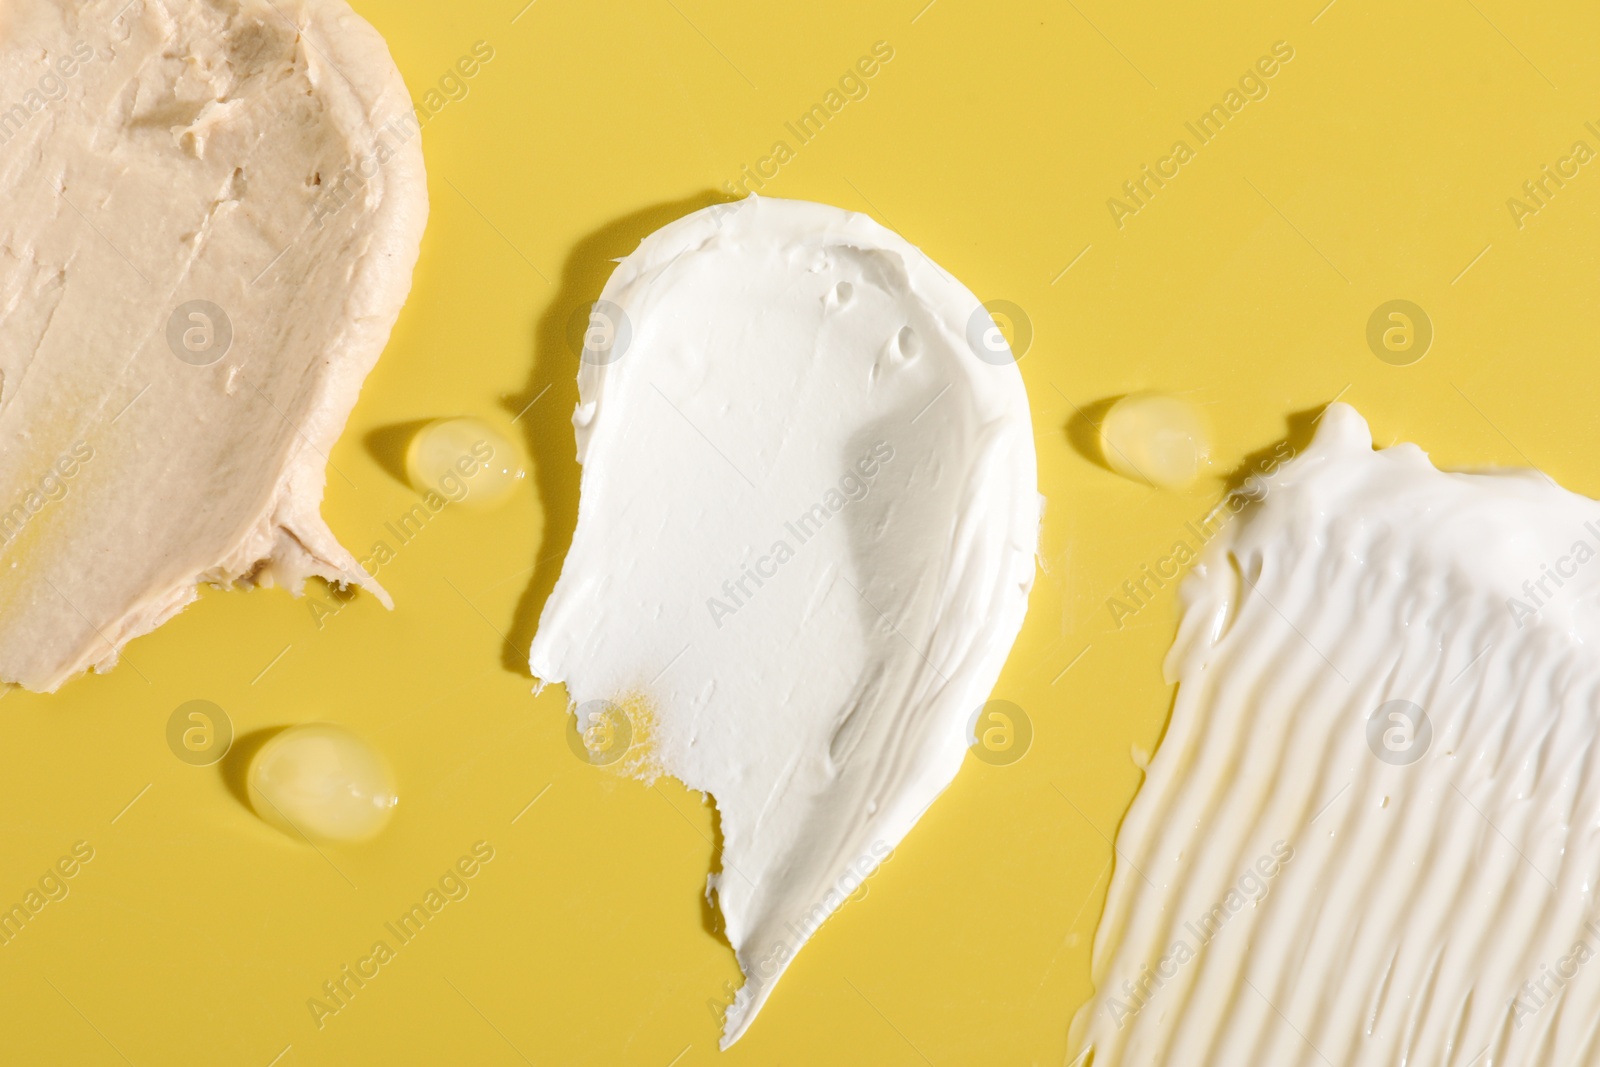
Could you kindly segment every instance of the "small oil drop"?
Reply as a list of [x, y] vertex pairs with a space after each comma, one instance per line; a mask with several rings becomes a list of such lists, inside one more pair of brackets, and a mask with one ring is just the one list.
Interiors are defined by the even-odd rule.
[[1210, 446], [1204, 422], [1198, 412], [1185, 401], [1169, 395], [1154, 393], [1138, 393], [1121, 398], [1107, 411], [1100, 428], [1101, 452], [1109, 466], [1123, 476], [1162, 488], [1182, 488], [1192, 483], [1209, 458]]
[[311, 723], [291, 727], [270, 739], [252, 759], [247, 779], [250, 802], [260, 817], [294, 837], [327, 842], [362, 842], [377, 836], [389, 822], [398, 800], [396, 780], [387, 760], [367, 742], [342, 727], [328, 723]]
[[420, 494], [436, 493], [448, 500], [476, 508], [490, 508], [500, 504], [510, 497], [525, 476], [520, 451], [510, 439], [482, 420], [470, 416], [435, 420], [426, 425], [413, 438], [406, 453], [406, 473], [411, 486]]

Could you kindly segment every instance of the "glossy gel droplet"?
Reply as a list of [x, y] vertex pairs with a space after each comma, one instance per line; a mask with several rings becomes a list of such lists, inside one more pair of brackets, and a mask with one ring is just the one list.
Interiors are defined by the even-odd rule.
[[1210, 446], [1204, 422], [1197, 411], [1183, 400], [1163, 394], [1141, 393], [1124, 397], [1113, 404], [1103, 419], [1100, 430], [1102, 455], [1112, 469], [1123, 476], [1163, 488], [1182, 488], [1192, 483], [1209, 457]]
[[436, 493], [447, 500], [476, 508], [494, 507], [508, 499], [525, 475], [519, 449], [510, 439], [482, 420], [470, 416], [436, 420], [423, 427], [413, 438], [407, 450], [406, 461], [407, 478], [413, 488], [420, 494]]
[[248, 779], [250, 801], [259, 816], [297, 839], [303, 836], [313, 841], [358, 842], [373, 839], [387, 824], [398, 801], [394, 773], [382, 755], [366, 742], [344, 728], [328, 723], [309, 723], [288, 728], [265, 743], [251, 762]]

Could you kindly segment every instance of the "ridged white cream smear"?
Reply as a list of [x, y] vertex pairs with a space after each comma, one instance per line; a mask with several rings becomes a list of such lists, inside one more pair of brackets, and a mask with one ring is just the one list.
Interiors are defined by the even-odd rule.
[[616, 268], [597, 305], [579, 376], [580, 403], [574, 418], [583, 473], [575, 537], [531, 648], [530, 667], [540, 681], [564, 683], [586, 729], [603, 700], [628, 708], [642, 748], [624, 766], [646, 777], [663, 772], [714, 798], [722, 833], [721, 868], [708, 881], [746, 980], [726, 1014], [724, 1048], [743, 1034], [800, 946], [898, 843], [961, 767], [969, 721], [988, 697], [1022, 622], [1034, 574], [1039, 505], [1028, 403], [1016, 364], [976, 298], [909, 243], [862, 215], [815, 203], [752, 197], [687, 215], [650, 236]]
[[1179, 689], [1169, 729], [1117, 839], [1117, 868], [1093, 953], [1096, 996], [1075, 1019], [1073, 1052], [1092, 1050], [1096, 1065], [1567, 1067], [1600, 1063], [1600, 934], [1594, 884], [1600, 869], [1600, 768], [1596, 743], [1600, 693], [1600, 505], [1562, 489], [1537, 472], [1441, 473], [1410, 443], [1374, 452], [1367, 424], [1348, 405], [1328, 407], [1310, 449], [1263, 481], [1260, 498], [1209, 545], [1184, 587], [1185, 613], [1167, 668]]

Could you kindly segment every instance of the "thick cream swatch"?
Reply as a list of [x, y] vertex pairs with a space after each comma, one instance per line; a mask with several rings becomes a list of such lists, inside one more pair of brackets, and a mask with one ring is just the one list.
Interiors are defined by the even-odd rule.
[[820, 204], [753, 197], [686, 216], [650, 236], [616, 268], [597, 306], [579, 378], [581, 402], [574, 419], [583, 471], [577, 532], [531, 649], [531, 670], [544, 682], [563, 682], [587, 727], [599, 700], [632, 709], [635, 772], [669, 774], [715, 799], [723, 838], [720, 869], [709, 882], [747, 981], [726, 1016], [725, 1046], [742, 1034], [803, 942], [900, 841], [961, 767], [969, 722], [988, 696], [1023, 620], [1033, 576], [1039, 510], [1029, 409], [1020, 374], [979, 300], [907, 242], [863, 216]]
[[1335, 403], [1323, 414], [1312, 446], [1257, 486], [1264, 495], [1208, 546], [1184, 588], [1184, 618], [1167, 667], [1179, 690], [1170, 725], [1117, 839], [1116, 871], [1094, 949], [1095, 997], [1075, 1019], [1073, 1053], [1093, 1047], [1095, 1067], [1126, 1065], [1560, 1065], [1600, 1060], [1600, 935], [1594, 885], [1600, 870], [1600, 656], [1600, 504], [1563, 490], [1537, 472], [1443, 473], [1413, 444], [1374, 451], [1367, 425], [1351, 407]]
[[319, 515], [328, 455], [407, 295], [428, 206], [419, 140], [408, 94], [380, 36], [341, 0], [205, 1], [16, 0], [0, 16], [0, 171], [4, 173], [0, 270], [0, 679], [47, 691], [89, 666], [109, 667], [127, 641], [158, 626], [194, 599], [198, 583], [279, 582], [297, 590], [310, 574], [383, 592], [334, 538]]

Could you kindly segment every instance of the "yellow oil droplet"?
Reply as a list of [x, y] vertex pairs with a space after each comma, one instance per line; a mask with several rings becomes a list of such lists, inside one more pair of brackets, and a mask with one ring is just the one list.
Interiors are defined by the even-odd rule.
[[519, 449], [510, 439], [482, 420], [470, 416], [436, 420], [426, 425], [414, 436], [407, 449], [406, 464], [407, 478], [418, 493], [436, 493], [450, 501], [478, 508], [488, 508], [501, 504], [511, 495], [525, 475]]
[[386, 826], [398, 801], [394, 774], [385, 758], [365, 741], [344, 728], [328, 723], [311, 723], [292, 727], [271, 738], [254, 756], [247, 776], [251, 804], [263, 819], [297, 838], [302, 836], [314, 841], [357, 842], [372, 839]]
[[1172, 396], [1154, 393], [1138, 393], [1124, 397], [1111, 406], [1101, 425], [1101, 449], [1106, 462], [1119, 474], [1163, 488], [1181, 488], [1192, 483], [1209, 458], [1210, 446], [1204, 421], [1196, 410], [1184, 401]]

